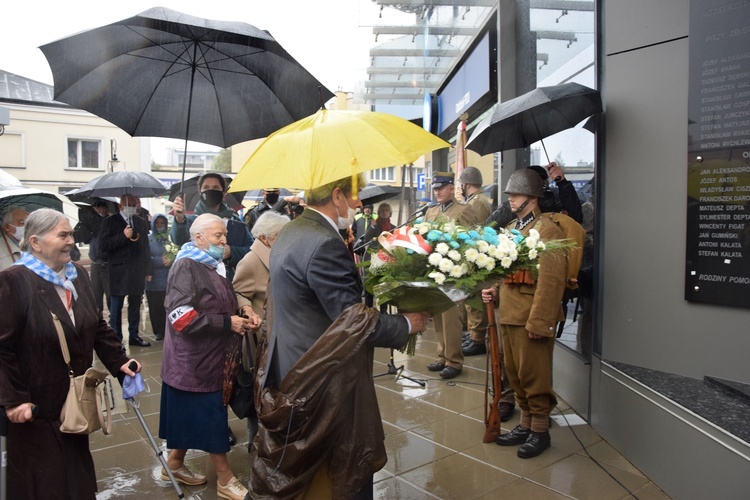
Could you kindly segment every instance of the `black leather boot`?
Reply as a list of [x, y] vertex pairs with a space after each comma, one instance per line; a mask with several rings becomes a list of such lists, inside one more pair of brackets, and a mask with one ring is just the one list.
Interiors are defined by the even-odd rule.
[[531, 432], [530, 429], [524, 428], [518, 424], [511, 432], [504, 434], [500, 435], [496, 440], [496, 444], [503, 446], [511, 446], [520, 445], [526, 443], [529, 436]]
[[541, 433], [531, 431], [525, 443], [518, 449], [517, 456], [524, 459], [538, 456], [545, 450], [551, 446], [551, 439], [548, 431]]

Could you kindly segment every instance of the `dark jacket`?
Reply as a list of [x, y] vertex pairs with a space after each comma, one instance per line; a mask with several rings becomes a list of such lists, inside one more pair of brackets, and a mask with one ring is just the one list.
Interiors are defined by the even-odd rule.
[[190, 227], [197, 216], [206, 213], [210, 213], [219, 216], [227, 221], [227, 243], [231, 249], [231, 255], [229, 259], [225, 259], [224, 262], [227, 267], [227, 275], [231, 282], [236, 266], [248, 252], [254, 240], [245, 224], [240, 220], [238, 215], [226, 205], [222, 203], [217, 211], [210, 211], [201, 200], [195, 206], [194, 214], [189, 214], [185, 215], [185, 222], [181, 224], [174, 221], [171, 230], [171, 239], [179, 248], [190, 240]]
[[[272, 247], [270, 259], [270, 276], [275, 320], [270, 338], [270, 381], [279, 381], [284, 378], [285, 374], [320, 337], [342, 312], [353, 304], [360, 303], [363, 289], [354, 261], [338, 231], [318, 211], [308, 208], [297, 218], [283, 227]], [[369, 339], [372, 345], [386, 347], [402, 347], [408, 339], [408, 323], [402, 315], [382, 315]]]
[[74, 282], [79, 297], [73, 303], [74, 326], [54, 286], [22, 266], [13, 266], [0, 274], [0, 302], [3, 306], [3, 313], [0, 317], [0, 406], [11, 407], [28, 401], [38, 406], [38, 414], [33, 421], [22, 424], [8, 424], [8, 489], [14, 498], [94, 499], [96, 490], [95, 468], [89, 450], [88, 435], [63, 434], [59, 430], [59, 416], [68, 391], [69, 379], [51, 312], [60, 318], [70, 354], [74, 375], [81, 375], [92, 365], [94, 352], [112, 374], [117, 376], [120, 367], [129, 360], [121, 344], [96, 307], [87, 271], [76, 264], [78, 275]]
[[[145, 291], [162, 291], [166, 290], [169, 267], [164, 265], [163, 258], [165, 251], [164, 243], [157, 238], [157, 233], [155, 227], [156, 219], [162, 219], [168, 222], [168, 220], [164, 214], [156, 214], [152, 217], [151, 228], [151, 234], [149, 234], [149, 240], [150, 256], [152, 272], [152, 280], [145, 283]], [[165, 229], [164, 235], [169, 242], [169, 231]]]
[[283, 215], [287, 215], [286, 208], [288, 204], [285, 200], [281, 199], [271, 207], [263, 198], [259, 203], [245, 214], [244, 220], [250, 232], [258, 219], [265, 212], [273, 210]]
[[[306, 492], [313, 498], [321, 496], [307, 490], [313, 477], [322, 466], [327, 466], [332, 498], [352, 498], [386, 462], [383, 428], [372, 379], [374, 350], [368, 343], [369, 334], [374, 330], [380, 316], [378, 312], [359, 303], [346, 309], [289, 371], [279, 385], [265, 388], [256, 397], [256, 407], [261, 425], [252, 450], [252, 472], [249, 487], [253, 498], [297, 498]], [[265, 344], [261, 343], [259, 366], [265, 365], [267, 353]], [[272, 317], [267, 319], [266, 325], [273, 323]], [[262, 378], [260, 373], [256, 387]]]
[[[225, 278], [219, 275], [212, 267], [187, 258], [176, 260], [169, 273], [167, 289], [164, 305], [168, 318], [164, 344], [161, 377], [171, 387], [190, 392], [209, 392], [221, 390], [222, 385], [224, 360], [229, 339], [235, 334], [231, 332], [231, 315], [236, 314], [237, 302], [231, 283]], [[180, 306], [188, 306], [194, 309], [195, 315], [187, 326], [178, 331], [173, 324], [177, 319], [171, 313]]]
[[[126, 238], [123, 232], [128, 224], [120, 212], [108, 217], [103, 221], [100, 238], [100, 248], [103, 260], [107, 262], [109, 269], [109, 277], [110, 295], [123, 296], [142, 293], [144, 289], [145, 277], [151, 274], [151, 265], [148, 235], [149, 230], [147, 221], [137, 216], [131, 218], [134, 231], [132, 239]], [[131, 240], [137, 238], [137, 242]]]

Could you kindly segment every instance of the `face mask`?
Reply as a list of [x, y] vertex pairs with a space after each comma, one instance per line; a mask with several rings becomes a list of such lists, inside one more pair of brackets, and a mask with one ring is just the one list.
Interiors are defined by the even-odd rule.
[[132, 217], [136, 215], [137, 207], [132, 207], [124, 206], [126, 207], [122, 207], [122, 212], [125, 217]]
[[13, 238], [20, 242], [23, 237], [24, 233], [24, 226], [15, 226], [11, 224], [7, 224], [12, 228], [13, 228], [13, 232], [11, 235]]
[[279, 194], [277, 193], [269, 193], [265, 195], [267, 204], [271, 205], [275, 204], [278, 200], [279, 198]]
[[354, 222], [354, 218], [356, 214], [355, 210], [347, 206], [348, 208], [347, 213], [347, 217], [343, 217], [339, 216], [338, 219], [338, 227], [340, 230], [344, 230], [351, 226]]
[[209, 249], [205, 251], [211, 256], [211, 257], [220, 262], [223, 261], [224, 251], [224, 247], [218, 245], [210, 244]]
[[210, 207], [214, 207], [218, 205], [222, 202], [223, 196], [223, 192], [218, 190], [209, 190], [201, 192], [201, 199], [206, 206]]

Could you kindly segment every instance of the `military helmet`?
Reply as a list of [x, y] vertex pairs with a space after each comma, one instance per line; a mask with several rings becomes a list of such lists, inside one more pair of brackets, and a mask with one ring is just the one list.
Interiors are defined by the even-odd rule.
[[513, 172], [509, 178], [504, 192], [507, 194], [522, 194], [539, 198], [543, 197], [543, 184], [541, 179], [537, 173], [530, 169], [524, 168]]
[[459, 177], [459, 182], [464, 184], [468, 184], [481, 186], [483, 184], [482, 175], [479, 169], [475, 167], [469, 166], [464, 169]]

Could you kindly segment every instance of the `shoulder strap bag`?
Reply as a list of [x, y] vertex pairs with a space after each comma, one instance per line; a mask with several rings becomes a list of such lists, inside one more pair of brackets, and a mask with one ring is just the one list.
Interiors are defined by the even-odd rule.
[[100, 429], [108, 436], [111, 432], [111, 411], [106, 411], [106, 420], [103, 408], [112, 408], [108, 389], [104, 386], [110, 383], [107, 378], [107, 372], [91, 367], [82, 375], [75, 377], [70, 362], [70, 356], [67, 344], [60, 320], [53, 312], [52, 314], [64, 359], [67, 366], [70, 380], [70, 385], [66, 400], [62, 408], [60, 416], [61, 424], [60, 429], [62, 433], [79, 434], [90, 434]]

